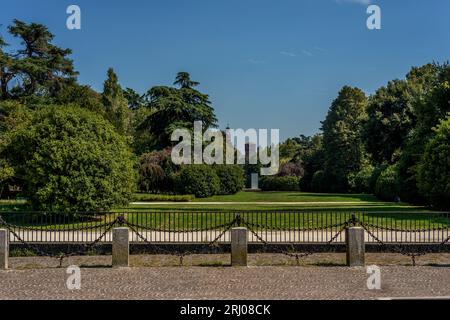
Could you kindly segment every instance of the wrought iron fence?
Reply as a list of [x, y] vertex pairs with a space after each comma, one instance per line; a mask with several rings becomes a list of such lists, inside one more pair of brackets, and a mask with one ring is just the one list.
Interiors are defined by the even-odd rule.
[[143, 242], [160, 243], [210, 243], [214, 241], [229, 244], [230, 238], [229, 228], [235, 226], [247, 227], [249, 231], [249, 243], [327, 243], [331, 238], [334, 243], [345, 243], [345, 233], [339, 231], [353, 221], [366, 229], [366, 242], [373, 243], [380, 241], [387, 243], [440, 243], [450, 237], [450, 213], [375, 212], [325, 212], [321, 211], [313, 212], [209, 212], [191, 211], [193, 212], [131, 212], [67, 214], [49, 214], [37, 212], [5, 212], [0, 214], [0, 228], [6, 227], [11, 231], [10, 242], [55, 243], [77, 243], [112, 242], [111, 228], [117, 224], [125, 224], [132, 229], [130, 241], [137, 243]]

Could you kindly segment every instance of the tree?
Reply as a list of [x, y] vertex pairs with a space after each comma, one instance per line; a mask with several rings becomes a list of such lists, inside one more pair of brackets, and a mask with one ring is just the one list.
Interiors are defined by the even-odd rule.
[[134, 160], [123, 136], [118, 134], [110, 123], [102, 117], [78, 107], [62, 106], [47, 106], [37, 110], [28, 126], [16, 132], [6, 151], [11, 157], [10, 162], [16, 172], [24, 178], [25, 184], [24, 192], [33, 208], [37, 210], [59, 212], [78, 212], [108, 210], [114, 206], [128, 204], [135, 186]]
[[139, 94], [134, 90], [130, 88], [126, 88], [123, 92], [124, 96], [128, 103], [128, 106], [130, 110], [136, 110], [141, 108], [145, 106], [146, 101], [144, 96]]
[[191, 89], [199, 85], [201, 83], [193, 81], [190, 78], [190, 74], [186, 72], [179, 72], [176, 77], [174, 84], [179, 86], [183, 89]]
[[363, 122], [365, 121], [366, 117], [367, 100], [365, 94], [359, 89], [346, 86], [339, 93], [338, 97], [333, 102], [326, 118], [322, 124], [323, 136], [323, 144], [325, 160], [324, 168], [326, 177], [330, 179], [328, 182], [329, 191], [338, 192], [347, 192], [349, 188], [349, 176], [360, 171], [364, 156], [364, 149], [361, 134]]
[[161, 86], [154, 87], [148, 91], [147, 96], [149, 103], [146, 107], [154, 110], [142, 123], [138, 129], [141, 130], [149, 130], [155, 138], [153, 147], [157, 149], [162, 149], [172, 145], [170, 138], [173, 131], [178, 128], [184, 128], [193, 130], [193, 125], [195, 121], [202, 121], [204, 130], [212, 127], [216, 127], [217, 119], [208, 97], [209, 96], [187, 86], [181, 79], [175, 83], [180, 82], [181, 89], [171, 87]]
[[4, 52], [4, 48], [8, 45], [0, 35], [0, 99], [6, 99], [9, 97], [8, 86], [9, 82], [13, 79], [16, 71], [15, 70], [14, 59], [8, 54]]
[[131, 136], [132, 123], [131, 122], [131, 113], [128, 107], [128, 103], [124, 96], [123, 90], [118, 82], [118, 78], [113, 69], [109, 68], [107, 74], [107, 79], [104, 83], [104, 87], [102, 97], [103, 103], [105, 107], [106, 111], [106, 115], [107, 119], [111, 122], [119, 133], [126, 136]]
[[418, 167], [418, 187], [421, 192], [434, 207], [446, 210], [450, 209], [450, 113], [446, 120], [442, 120], [435, 130], [435, 136], [427, 143], [424, 155]]
[[449, 87], [450, 79], [450, 67], [447, 63], [442, 65], [436, 64], [428, 64], [421, 67], [413, 68], [407, 76], [407, 80], [413, 90], [413, 110], [416, 120], [416, 124], [410, 134], [405, 147], [398, 164], [398, 173], [400, 188], [400, 195], [403, 200], [415, 203], [423, 203], [425, 200], [418, 189], [417, 182], [418, 166], [425, 151], [425, 147], [427, 143], [434, 134], [433, 129], [446, 115], [450, 110], [450, 91]]
[[75, 84], [77, 72], [74, 70], [73, 63], [68, 57], [72, 52], [70, 49], [63, 49], [56, 46], [51, 43], [54, 37], [44, 25], [34, 23], [28, 24], [16, 19], [13, 24], [8, 29], [11, 35], [21, 40], [23, 48], [18, 50], [16, 54], [11, 55], [15, 61], [10, 61], [6, 79], [2, 80], [3, 90], [3, 96], [9, 96], [8, 87], [7, 83], [14, 77], [21, 85], [14, 87], [12, 93], [15, 95], [28, 96], [36, 94], [53, 96], [66, 85]]
[[412, 108], [412, 100], [411, 91], [408, 86], [408, 81], [396, 80], [388, 83], [388, 85], [377, 90], [375, 94], [370, 98], [368, 108], [368, 118], [364, 128], [364, 139], [367, 150], [376, 164], [389, 163], [391, 164], [397, 162], [396, 155], [399, 156], [415, 123], [415, 119]]
[[318, 170], [323, 170], [324, 166], [325, 159], [323, 147], [323, 136], [319, 134], [312, 137], [307, 137], [301, 136], [299, 141], [300, 141], [301, 148], [299, 152], [295, 157], [296, 161], [301, 163], [304, 170], [304, 175], [300, 182], [300, 186], [301, 190], [306, 191], [312, 191], [312, 181], [315, 174]]

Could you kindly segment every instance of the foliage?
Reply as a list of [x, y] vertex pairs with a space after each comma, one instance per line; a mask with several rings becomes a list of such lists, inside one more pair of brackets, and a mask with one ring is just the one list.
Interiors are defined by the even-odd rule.
[[353, 192], [360, 193], [372, 193], [374, 192], [374, 188], [372, 188], [371, 183], [372, 176], [374, 171], [374, 168], [370, 165], [366, 165], [355, 175], [352, 177], [351, 182], [351, 188]]
[[305, 172], [302, 166], [299, 162], [288, 162], [281, 165], [279, 171], [278, 176], [288, 176], [303, 177]]
[[108, 77], [104, 84], [102, 98], [105, 109], [107, 119], [111, 122], [119, 133], [127, 136], [131, 135], [131, 130], [132, 126], [131, 119], [131, 113], [128, 107], [128, 103], [124, 96], [123, 91], [121, 87], [118, 82], [118, 78], [114, 71], [110, 68], [108, 71]]
[[449, 88], [450, 78], [450, 68], [448, 64], [428, 64], [421, 67], [414, 67], [407, 76], [407, 80], [410, 84], [410, 87], [414, 89], [413, 94], [414, 99], [412, 105], [416, 123], [408, 138], [406, 146], [400, 158], [398, 165], [400, 192], [402, 199], [414, 203], [423, 203], [425, 199], [418, 189], [417, 177], [419, 164], [424, 153], [426, 144], [434, 134], [432, 128], [438, 124], [440, 119], [444, 119], [446, 114], [450, 109], [450, 92]]
[[[74, 71], [73, 62], [68, 57], [71, 53], [71, 49], [63, 49], [56, 46], [51, 43], [54, 37], [44, 25], [34, 23], [28, 24], [22, 21], [15, 19], [12, 25], [8, 27], [9, 33], [14, 37], [19, 39], [23, 47], [12, 53], [8, 54], [0, 50], [0, 84], [1, 98], [6, 99], [13, 97], [21, 97], [35, 95], [44, 95], [55, 96], [64, 86], [73, 84], [76, 79], [77, 72]], [[0, 38], [0, 49], [7, 44]]]
[[367, 100], [365, 94], [359, 89], [346, 86], [340, 91], [338, 96], [333, 102], [322, 127], [323, 133], [323, 144], [325, 159], [324, 170], [328, 179], [328, 190], [334, 192], [347, 192], [349, 188], [349, 176], [358, 172], [361, 168], [364, 155], [364, 149], [361, 134], [361, 130], [363, 123], [366, 118], [366, 110]]
[[116, 205], [126, 205], [130, 201], [135, 182], [132, 156], [123, 137], [116, 133], [111, 125], [101, 117], [81, 108], [74, 107], [47, 106], [35, 112], [30, 125], [17, 132], [7, 150], [14, 157], [10, 160], [14, 168], [25, 180], [25, 193], [34, 209], [46, 211], [58, 211], [73, 212], [107, 210]]
[[259, 187], [260, 185], [261, 190], [266, 191], [300, 191], [299, 183], [301, 178], [294, 176], [261, 176]]
[[170, 192], [173, 188], [173, 183], [171, 179], [171, 175], [174, 171], [174, 167], [170, 159], [170, 149], [166, 149], [161, 151], [148, 153], [142, 155], [139, 160], [138, 177], [138, 187], [140, 191], [156, 193], [163, 192]]
[[388, 85], [377, 90], [375, 94], [370, 99], [368, 107], [368, 118], [363, 132], [367, 150], [371, 155], [373, 160], [378, 164], [386, 162], [393, 163], [397, 160], [394, 156], [398, 151], [402, 150], [409, 134], [414, 125], [415, 119], [412, 108], [412, 100], [411, 91], [408, 86], [408, 82], [403, 80], [396, 80], [388, 83]]
[[230, 195], [235, 194], [243, 189], [245, 184], [244, 171], [242, 167], [238, 165], [227, 165], [215, 165], [214, 168], [215, 172], [219, 178], [220, 182], [220, 189], [218, 194], [223, 195]]
[[141, 124], [139, 130], [149, 130], [155, 138], [155, 142], [154, 148], [159, 149], [173, 145], [170, 139], [173, 131], [178, 128], [184, 128], [193, 130], [193, 125], [195, 121], [202, 121], [204, 129], [216, 126], [217, 120], [215, 116], [214, 111], [209, 100], [209, 96], [198, 91], [187, 85], [192, 81], [187, 79], [183, 75], [183, 81], [176, 81], [182, 88], [175, 88], [162, 86], [154, 87], [146, 94], [149, 101], [148, 108], [154, 110]]
[[447, 210], [450, 209], [450, 116], [445, 120], [442, 121], [435, 130], [435, 135], [428, 143], [425, 149], [425, 153], [420, 163], [418, 171], [418, 185], [420, 190], [434, 207]]
[[178, 173], [174, 175], [174, 183], [175, 191], [180, 194], [192, 194], [199, 198], [204, 198], [212, 196], [216, 194], [220, 191], [220, 180], [212, 167], [208, 165], [185, 165]]
[[381, 173], [377, 180], [375, 188], [375, 194], [379, 199], [389, 201], [395, 201], [399, 194], [399, 185], [398, 180], [397, 165], [392, 165], [386, 167]]
[[125, 88], [127, 89], [123, 90], [123, 94], [128, 103], [128, 108], [131, 110], [137, 110], [144, 107], [146, 102], [146, 101], [144, 96], [139, 94], [134, 90], [130, 88]]
[[306, 137], [302, 136], [299, 144], [303, 146], [300, 151], [296, 156], [296, 160], [301, 163], [304, 169], [304, 173], [303, 177], [300, 181], [300, 187], [302, 191], [311, 191], [312, 187], [311, 185], [314, 174], [318, 171], [323, 169], [325, 160], [324, 155], [322, 140], [322, 135], [316, 135], [312, 137]]

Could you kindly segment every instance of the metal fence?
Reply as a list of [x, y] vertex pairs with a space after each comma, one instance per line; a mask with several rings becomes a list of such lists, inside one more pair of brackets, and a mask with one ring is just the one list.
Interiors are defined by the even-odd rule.
[[86, 213], [73, 215], [65, 214], [50, 214], [34, 212], [6, 212], [0, 214], [0, 228], [7, 227], [10, 231], [10, 242], [55, 243], [77, 243], [112, 242], [112, 227], [122, 225], [131, 227], [130, 241], [136, 243], [146, 241], [154, 243], [209, 243], [214, 241], [222, 243], [230, 243], [230, 227], [240, 226], [249, 228], [249, 243], [263, 242], [272, 243], [330, 243], [345, 243], [345, 233], [341, 232], [349, 223], [358, 224], [366, 229], [366, 242], [371, 243], [379, 241], [386, 243], [440, 243], [450, 237], [450, 213], [375, 212], [240, 212], [197, 212], [137, 212], [90, 214]]

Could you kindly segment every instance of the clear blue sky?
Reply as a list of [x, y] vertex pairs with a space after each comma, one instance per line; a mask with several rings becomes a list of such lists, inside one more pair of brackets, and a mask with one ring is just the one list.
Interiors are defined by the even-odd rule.
[[[73, 59], [80, 74], [79, 81], [101, 91], [107, 67], [114, 67], [123, 86], [133, 88], [142, 93], [154, 85], [170, 85], [178, 71], [188, 71], [201, 85], [200, 89], [210, 95], [222, 128], [229, 123], [232, 128], [279, 128], [282, 138], [319, 132], [320, 123], [340, 88], [345, 85], [358, 86], [370, 94], [389, 80], [403, 77], [412, 66], [434, 61], [446, 61], [450, 56], [450, 0], [245, 0], [130, 0], [126, 1], [86, 0], [3, 0], [0, 10], [1, 33], [6, 35], [5, 27], [15, 18], [30, 22], [44, 23], [56, 35], [55, 44], [73, 49]], [[366, 28], [366, 10], [368, 1], [381, 6], [382, 12], [382, 31], [371, 31]], [[80, 5], [82, 12], [82, 31], [70, 31], [66, 29], [66, 7], [71, 4]]]

